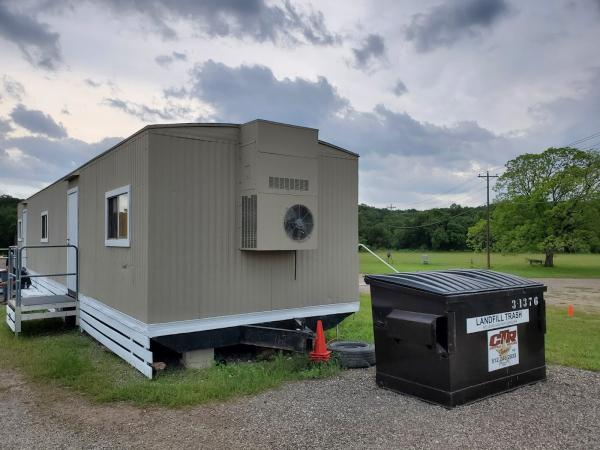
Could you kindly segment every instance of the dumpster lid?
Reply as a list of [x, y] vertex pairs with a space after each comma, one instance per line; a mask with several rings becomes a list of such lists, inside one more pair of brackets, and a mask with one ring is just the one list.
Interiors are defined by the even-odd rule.
[[427, 292], [443, 295], [452, 295], [530, 287], [544, 287], [543, 283], [503, 273], [487, 270], [466, 269], [462, 270], [449, 270], [378, 275], [365, 275], [365, 281], [369, 284], [390, 284], [407, 287]]

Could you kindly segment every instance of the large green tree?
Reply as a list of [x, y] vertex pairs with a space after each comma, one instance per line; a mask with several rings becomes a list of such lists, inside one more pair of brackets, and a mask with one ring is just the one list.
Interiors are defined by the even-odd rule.
[[493, 219], [495, 234], [495, 245], [498, 250], [507, 252], [530, 251], [542, 251], [545, 255], [545, 265], [550, 267], [554, 265], [554, 256], [557, 252], [568, 251], [597, 251], [600, 244], [600, 212], [598, 199], [600, 194], [600, 153], [592, 151], [586, 151], [567, 147], [565, 148], [550, 148], [539, 154], [523, 154], [507, 163], [505, 172], [498, 180], [495, 189], [498, 193], [498, 201], [494, 208]]
[[4, 248], [15, 244], [17, 217], [17, 205], [20, 200], [7, 195], [0, 195], [0, 248]]

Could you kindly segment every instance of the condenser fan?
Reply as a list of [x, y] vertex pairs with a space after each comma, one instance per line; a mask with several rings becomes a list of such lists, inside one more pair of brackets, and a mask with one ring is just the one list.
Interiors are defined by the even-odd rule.
[[310, 210], [306, 206], [297, 204], [289, 208], [286, 213], [284, 219], [284, 228], [288, 236], [295, 241], [302, 241], [309, 237], [314, 227], [313, 216]]

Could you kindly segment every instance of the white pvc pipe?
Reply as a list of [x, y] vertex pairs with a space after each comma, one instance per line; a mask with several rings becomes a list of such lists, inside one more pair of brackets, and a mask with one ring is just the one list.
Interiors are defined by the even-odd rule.
[[367, 251], [372, 255], [375, 257], [385, 265], [396, 273], [399, 273], [399, 271], [391, 265], [388, 263], [378, 255], [368, 248], [366, 245], [359, 243], [358, 246], [360, 249], [361, 247]]

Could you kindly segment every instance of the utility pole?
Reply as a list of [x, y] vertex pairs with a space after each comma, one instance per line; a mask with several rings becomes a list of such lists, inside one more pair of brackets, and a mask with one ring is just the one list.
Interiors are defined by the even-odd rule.
[[478, 178], [486, 178], [487, 190], [487, 216], [486, 239], [487, 263], [487, 268], [490, 269], [491, 267], [490, 254], [491, 250], [490, 245], [490, 191], [490, 178], [497, 178], [499, 175], [490, 175], [488, 170], [485, 175], [478, 174]]
[[396, 209], [396, 207], [392, 204], [390, 204], [387, 208], [387, 209], [392, 210]]

